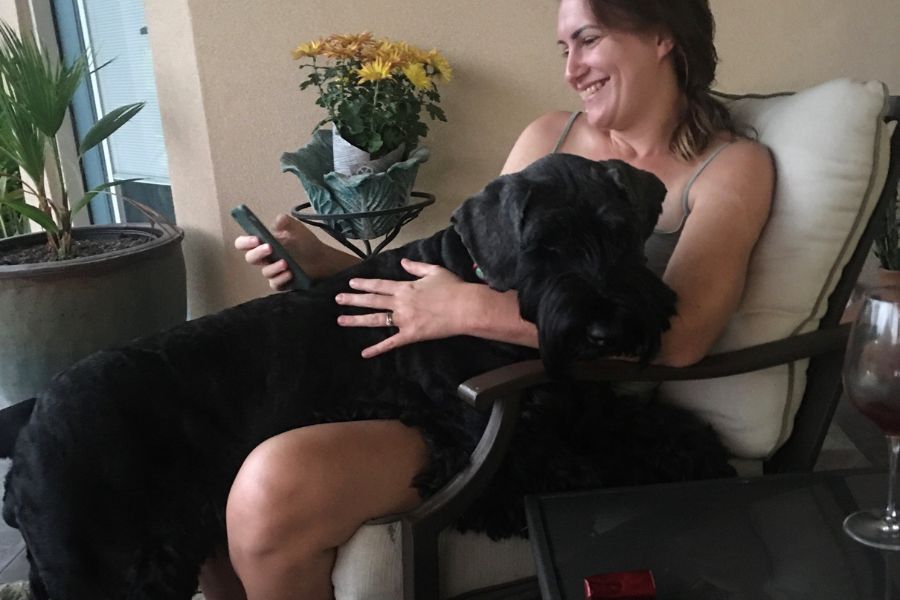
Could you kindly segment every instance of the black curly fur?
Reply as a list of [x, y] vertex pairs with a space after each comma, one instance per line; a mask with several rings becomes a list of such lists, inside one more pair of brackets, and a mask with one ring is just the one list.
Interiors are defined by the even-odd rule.
[[[388, 329], [338, 328], [334, 295], [353, 277], [411, 278], [398, 264], [401, 256], [445, 266], [468, 281], [476, 282], [472, 261], [480, 264], [492, 288], [518, 290], [522, 315], [538, 324], [544, 362], [558, 375], [575, 359], [588, 354], [636, 353], [646, 360], [655, 352], [674, 308], [674, 294], [644, 267], [642, 244], [654, 225], [665, 191], [657, 179], [617, 161], [598, 163], [567, 155], [552, 155], [517, 174], [500, 177], [455, 211], [452, 228], [369, 260], [306, 291], [269, 296], [84, 359], [57, 376], [35, 403], [29, 420], [16, 439], [4, 500], [3, 518], [21, 530], [29, 550], [33, 591], [38, 599], [178, 600], [191, 598], [200, 565], [225, 538], [224, 513], [228, 490], [245, 457], [258, 443], [281, 432], [313, 423], [368, 418], [396, 418], [421, 430], [432, 452], [431, 464], [413, 481], [424, 496], [432, 494], [465, 464], [485, 424], [484, 416], [460, 403], [454, 392], [459, 382], [485, 370], [537, 355], [530, 349], [467, 337], [418, 343], [366, 361], [359, 350], [386, 337]], [[615, 398], [604, 389], [561, 384], [537, 391], [527, 400], [512, 454], [482, 504], [460, 521], [460, 528], [476, 528], [496, 537], [521, 531], [520, 497], [524, 491], [726, 475], [724, 451], [711, 431], [682, 411]], [[6, 415], [13, 430], [23, 421], [21, 407]]]

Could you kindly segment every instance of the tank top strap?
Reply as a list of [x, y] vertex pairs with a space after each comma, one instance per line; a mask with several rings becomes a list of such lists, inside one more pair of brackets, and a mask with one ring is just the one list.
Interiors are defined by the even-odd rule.
[[682, 209], [682, 216], [677, 227], [669, 231], [656, 230], [655, 233], [665, 235], [680, 233], [690, 213], [689, 196], [690, 190], [697, 179], [705, 169], [720, 153], [723, 150], [735, 142], [726, 142], [718, 147], [710, 153], [691, 175], [686, 184], [683, 190], [681, 199]]
[[711, 152], [707, 158], [701, 163], [691, 176], [686, 184], [682, 193], [682, 201], [683, 211], [682, 226], [690, 211], [689, 202], [689, 192], [695, 182], [700, 175], [713, 160], [726, 148], [735, 142], [730, 141], [721, 145]]
[[552, 151], [552, 153], [557, 153], [567, 137], [575, 121], [581, 113], [581, 111], [573, 111], [570, 115], [565, 125], [555, 146]]

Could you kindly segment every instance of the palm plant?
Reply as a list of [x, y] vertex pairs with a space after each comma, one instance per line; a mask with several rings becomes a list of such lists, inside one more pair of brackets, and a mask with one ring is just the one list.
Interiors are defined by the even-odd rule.
[[23, 191], [18, 176], [18, 166], [11, 161], [0, 159], [0, 173], [8, 173], [13, 175], [0, 175], [0, 239], [26, 232], [27, 228], [26, 220], [22, 214], [9, 207], [7, 203], [20, 200], [23, 196]]
[[[0, 21], [0, 136], [0, 163], [11, 162], [18, 166], [19, 173], [0, 172], [0, 176], [19, 183], [24, 191], [23, 196], [1, 197], [0, 203], [35, 222], [46, 230], [48, 244], [58, 259], [70, 258], [72, 249], [72, 218], [98, 194], [116, 185], [134, 180], [117, 180], [104, 183], [92, 189], [73, 202], [65, 182], [59, 145], [56, 138], [75, 93], [88, 71], [87, 59], [84, 54], [67, 64], [56, 64], [34, 39], [21, 37], [5, 23]], [[108, 137], [141, 110], [143, 102], [120, 107], [106, 114], [88, 131], [78, 146], [78, 160]], [[33, 198], [34, 204], [27, 203], [25, 196]]]

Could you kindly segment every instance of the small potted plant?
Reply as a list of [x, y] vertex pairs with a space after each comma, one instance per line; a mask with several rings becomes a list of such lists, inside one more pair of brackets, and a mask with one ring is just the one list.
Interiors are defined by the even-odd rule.
[[887, 207], [885, 214], [884, 232], [875, 241], [874, 251], [878, 259], [881, 270], [881, 278], [886, 283], [890, 282], [895, 285], [900, 285], [900, 198], [895, 198], [895, 202]]
[[[306, 60], [300, 66], [301, 70], [308, 69], [309, 73], [300, 85], [302, 91], [314, 85], [319, 93], [316, 104], [326, 109], [328, 115], [317, 124], [316, 129], [330, 122], [337, 139], [376, 159], [400, 151], [417, 148], [419, 139], [427, 135], [428, 127], [422, 119], [423, 110], [432, 119], [446, 121], [445, 114], [439, 106], [440, 94], [436, 84], [438, 80], [449, 82], [453, 72], [446, 59], [437, 50], [425, 51], [406, 43], [385, 39], [376, 40], [370, 32], [334, 36], [301, 44], [293, 53], [295, 60]], [[344, 172], [349, 168], [336, 162], [335, 169]]]
[[[446, 121], [437, 84], [451, 80], [452, 70], [447, 60], [436, 50], [425, 51], [405, 42], [376, 38], [370, 33], [335, 35], [302, 44], [294, 50], [294, 58], [302, 61], [300, 69], [309, 71], [300, 86], [301, 91], [313, 87], [319, 92], [315, 102], [328, 113], [316, 126], [311, 143], [296, 152], [282, 155], [282, 168], [299, 176], [315, 209], [320, 213], [356, 213], [395, 208], [407, 203], [419, 164], [429, 158], [427, 149], [419, 147], [419, 141], [429, 133], [424, 115], [433, 120]], [[346, 231], [350, 236], [366, 239], [382, 232], [391, 223], [385, 222], [374, 231]], [[327, 122], [332, 124], [332, 130], [321, 129]], [[353, 230], [356, 226], [348, 222], [346, 226]]]
[[[1, 217], [12, 214], [29, 219], [45, 231], [0, 239], [0, 384], [0, 405], [21, 400], [41, 391], [53, 374], [86, 354], [177, 323], [185, 318], [186, 299], [184, 262], [181, 246], [183, 232], [175, 227], [113, 226], [73, 227], [73, 217], [95, 197], [123, 181], [109, 181], [73, 199], [63, 172], [64, 159], [57, 138], [73, 96], [87, 73], [87, 59], [83, 55], [68, 64], [57, 64], [32, 37], [21, 36], [0, 20], [0, 193]], [[144, 104], [140, 103], [116, 108], [98, 121], [84, 136], [78, 147], [79, 160], [137, 114]]]

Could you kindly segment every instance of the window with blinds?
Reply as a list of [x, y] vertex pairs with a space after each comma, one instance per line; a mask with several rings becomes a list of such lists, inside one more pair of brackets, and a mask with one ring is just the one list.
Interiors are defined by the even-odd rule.
[[139, 114], [108, 140], [108, 161], [112, 179], [142, 178], [144, 184], [169, 185], [168, 167], [162, 132], [149, 43], [142, 0], [80, 0], [83, 26], [95, 66], [105, 65], [94, 73], [92, 79], [97, 112], [101, 115], [118, 106], [142, 101], [147, 104]]

